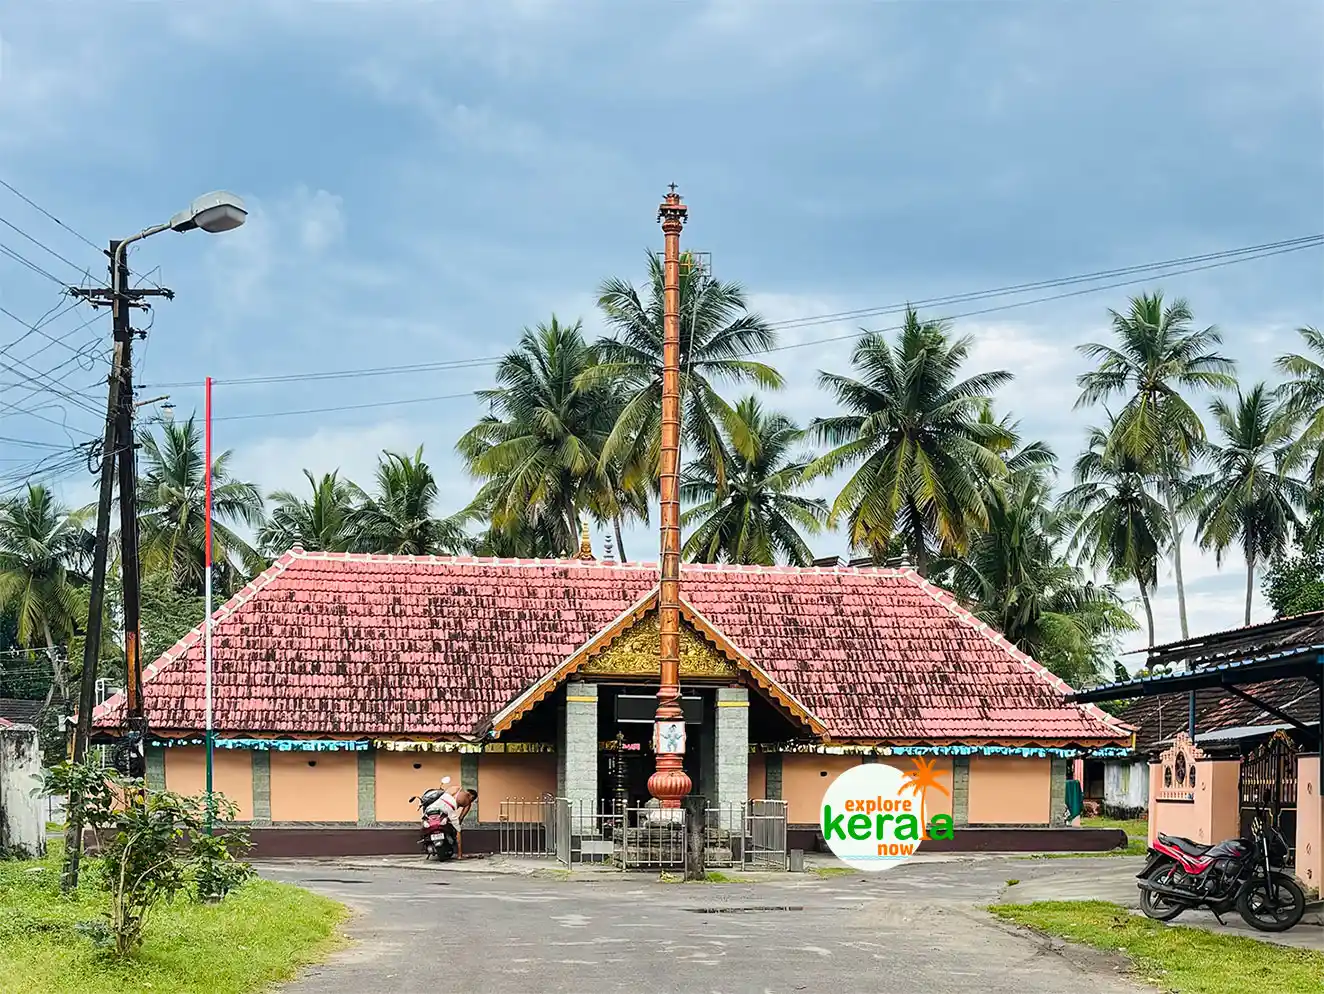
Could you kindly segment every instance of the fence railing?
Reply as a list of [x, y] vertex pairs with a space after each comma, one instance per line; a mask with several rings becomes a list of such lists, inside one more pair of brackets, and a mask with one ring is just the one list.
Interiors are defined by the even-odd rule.
[[[500, 853], [507, 856], [544, 858], [553, 857], [566, 867], [581, 863], [602, 863], [625, 869], [673, 869], [685, 867], [690, 841], [683, 810], [663, 810], [654, 806], [621, 808], [613, 801], [598, 802], [547, 795], [539, 799], [510, 799], [500, 802]], [[754, 800], [746, 803], [708, 804], [705, 813], [704, 845], [706, 866], [783, 870], [787, 868], [786, 831], [787, 803], [779, 800]]]

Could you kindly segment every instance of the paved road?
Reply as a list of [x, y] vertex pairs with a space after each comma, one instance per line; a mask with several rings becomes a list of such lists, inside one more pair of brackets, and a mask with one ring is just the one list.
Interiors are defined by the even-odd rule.
[[665, 885], [645, 876], [565, 881], [449, 870], [325, 862], [268, 864], [263, 874], [310, 887], [343, 901], [358, 912], [350, 927], [353, 947], [284, 989], [287, 994], [459, 994], [499, 992], [666, 992], [896, 994], [1054, 994], [1077, 989], [1099, 994], [1134, 994], [1148, 990], [1121, 976], [1117, 959], [1040, 940], [1002, 927], [975, 908], [996, 898], [1010, 875], [1031, 879], [1046, 868], [1024, 861], [981, 860], [966, 862], [912, 863], [875, 877], [822, 879], [799, 875], [778, 883]]

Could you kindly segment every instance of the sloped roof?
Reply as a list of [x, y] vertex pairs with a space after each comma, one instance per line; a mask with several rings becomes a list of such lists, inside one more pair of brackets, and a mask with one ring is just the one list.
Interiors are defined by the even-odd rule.
[[14, 727], [15, 723], [5, 718], [0, 717], [0, 729]]
[[[1188, 728], [1189, 696], [1185, 693], [1138, 698], [1121, 712], [1122, 719], [1136, 727], [1136, 750], [1143, 751], [1152, 750], [1171, 739], [1174, 734]], [[1275, 726], [1282, 720], [1259, 707], [1220, 688], [1209, 688], [1196, 692], [1196, 734], [1246, 726]], [[1307, 680], [1279, 679], [1244, 686], [1240, 688], [1264, 703], [1303, 722], [1317, 721], [1319, 712], [1319, 689]]]
[[[522, 692], [584, 646], [650, 592], [657, 582], [657, 565], [315, 553], [294, 549], [216, 612], [214, 630], [215, 727], [232, 732], [470, 736]], [[1111, 742], [1127, 738], [1127, 731], [1098, 709], [1064, 702], [1071, 689], [957, 606], [950, 595], [922, 580], [912, 569], [812, 569], [684, 565], [681, 595], [691, 610], [825, 723], [832, 739]], [[204, 664], [200, 625], [144, 671], [149, 726], [160, 731], [201, 729], [204, 722]], [[125, 699], [117, 694], [96, 711], [98, 727], [122, 724]]]
[[1157, 667], [1170, 667], [1173, 672], [1202, 668], [1233, 660], [1247, 659], [1271, 653], [1280, 653], [1296, 650], [1324, 649], [1324, 611], [1316, 611], [1218, 632], [1208, 633], [1153, 647], [1148, 652], [1145, 666], [1151, 670]]
[[11, 723], [37, 725], [44, 706], [44, 701], [38, 700], [11, 698], [0, 698], [0, 718], [8, 719]]

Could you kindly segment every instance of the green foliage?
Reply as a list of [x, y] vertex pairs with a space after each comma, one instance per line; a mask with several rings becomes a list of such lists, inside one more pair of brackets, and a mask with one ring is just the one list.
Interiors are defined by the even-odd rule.
[[141, 587], [141, 616], [140, 621], [143, 659], [147, 663], [152, 662], [205, 619], [205, 598], [176, 588], [170, 573], [156, 572], [143, 575]]
[[57, 842], [44, 860], [0, 864], [0, 989], [35, 994], [192, 994], [256, 994], [293, 977], [300, 965], [322, 958], [336, 943], [335, 930], [347, 912], [332, 901], [296, 887], [255, 879], [243, 884], [218, 903], [176, 899], [155, 909], [140, 952], [123, 960], [113, 955], [114, 943], [97, 874], [87, 874], [78, 891], [64, 896], [59, 889], [59, 866], [63, 855]]
[[[167, 572], [177, 589], [201, 595], [204, 586], [206, 533], [205, 471], [202, 432], [191, 416], [186, 422], [161, 425], [161, 435], [147, 434], [140, 436], [142, 454], [138, 488], [140, 551], [144, 572]], [[214, 580], [223, 594], [238, 589], [248, 576], [264, 567], [258, 552], [229, 525], [261, 526], [263, 498], [255, 485], [233, 479], [228, 466], [232, 453], [227, 450], [212, 460], [212, 533]]]
[[354, 509], [366, 500], [366, 495], [351, 481], [339, 479], [338, 472], [326, 473], [319, 479], [306, 469], [303, 473], [311, 486], [312, 500], [305, 500], [290, 491], [282, 490], [271, 493], [268, 498], [274, 503], [271, 514], [258, 533], [259, 546], [269, 556], [278, 556], [297, 544], [306, 550], [327, 551], [347, 551], [355, 544], [351, 520]]
[[[231, 826], [224, 834], [204, 834], [193, 839], [193, 854], [195, 859], [194, 884], [196, 897], [203, 901], [218, 901], [256, 875], [251, 865], [239, 859], [238, 855], [247, 852], [252, 846], [246, 829]], [[230, 805], [224, 816], [227, 820], [234, 817], [234, 807]], [[218, 809], [214, 817], [222, 815]], [[214, 805], [218, 795], [213, 795]]]
[[1299, 551], [1292, 555], [1279, 557], [1272, 562], [1264, 575], [1262, 589], [1265, 597], [1274, 609], [1276, 618], [1288, 617], [1303, 613], [1324, 610], [1324, 547], [1307, 552]]
[[820, 372], [819, 385], [835, 396], [845, 413], [811, 421], [810, 429], [819, 442], [833, 447], [808, 468], [812, 477], [855, 468], [831, 507], [831, 522], [846, 519], [851, 546], [882, 547], [894, 534], [904, 535], [913, 564], [926, 575], [934, 554], [961, 555], [989, 521], [982, 494], [984, 481], [1005, 475], [1008, 470], [999, 452], [1015, 442], [1006, 426], [984, 416], [995, 390], [1013, 379], [1007, 371], [991, 371], [960, 378], [973, 341], [968, 337], [951, 340], [945, 322], [922, 321], [909, 309], [895, 347], [880, 333], [866, 334], [856, 346], [851, 359], [859, 378]]
[[804, 432], [785, 415], [766, 411], [753, 395], [741, 400], [735, 408], [738, 431], [724, 437], [728, 458], [726, 487], [719, 486], [716, 467], [700, 462], [687, 467], [682, 477], [681, 498], [693, 505], [682, 515], [682, 524], [698, 523], [685, 544], [682, 555], [697, 561], [773, 565], [776, 561], [807, 567], [814, 555], [799, 532], [818, 533], [827, 515], [828, 507], [822, 499], [801, 496], [794, 492], [803, 488], [805, 472], [812, 459], [812, 453], [791, 451], [804, 438]]

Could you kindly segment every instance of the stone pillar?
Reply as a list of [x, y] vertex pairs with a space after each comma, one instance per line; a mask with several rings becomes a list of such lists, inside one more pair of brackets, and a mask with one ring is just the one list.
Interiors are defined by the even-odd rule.
[[720, 809], [720, 827], [734, 831], [740, 827], [741, 813], [748, 798], [749, 736], [749, 700], [747, 687], [717, 688], [716, 694], [715, 735], [715, 799]]
[[147, 746], [145, 750], [145, 778], [148, 789], [158, 791], [166, 789], [166, 765], [165, 748], [158, 746]]
[[556, 797], [565, 797], [566, 783], [566, 705], [563, 700], [558, 707], [556, 727], [555, 746], [557, 769]]
[[[479, 765], [480, 753], [465, 752], [460, 755], [460, 782], [456, 788], [466, 788], [479, 791]], [[475, 810], [474, 815], [477, 821], [477, 814]]]
[[766, 799], [782, 799], [783, 775], [783, 755], [779, 753], [765, 753], [765, 791]]
[[375, 781], [375, 750], [364, 750], [356, 753], [357, 761], [357, 823], [360, 827], [371, 826], [376, 822], [375, 807], [376, 786]]
[[598, 811], [598, 686], [592, 683], [570, 682], [566, 686], [565, 757], [565, 776], [564, 795], [571, 803], [572, 829], [578, 834], [593, 834], [596, 823], [593, 817]]
[[1066, 782], [1068, 778], [1069, 760], [1063, 757], [1056, 757], [1051, 759], [1049, 824], [1053, 827], [1062, 827], [1068, 824], [1066, 805]]
[[250, 752], [252, 768], [252, 825], [256, 827], [270, 826], [271, 822], [270, 755], [268, 751], [255, 749]]
[[952, 762], [952, 808], [953, 826], [958, 827], [967, 827], [969, 823], [968, 811], [969, 795], [970, 761], [969, 756], [954, 756]]

